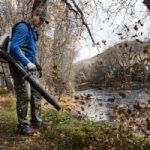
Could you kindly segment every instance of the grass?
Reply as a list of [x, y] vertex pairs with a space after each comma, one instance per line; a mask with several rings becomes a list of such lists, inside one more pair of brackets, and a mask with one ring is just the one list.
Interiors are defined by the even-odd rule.
[[7, 94], [10, 92], [7, 90], [0, 90], [0, 95]]
[[78, 116], [73, 116], [73, 115], [61, 112], [57, 112], [47, 109], [43, 109], [43, 117], [49, 122], [49, 126], [46, 128], [39, 128], [34, 136], [28, 137], [21, 135], [16, 132], [17, 131], [16, 124], [17, 126], [17, 121], [14, 98], [4, 95], [0, 97], [4, 97], [6, 105], [0, 103], [0, 149], [9, 150], [38, 150], [97, 150], [141, 150], [150, 150], [150, 143], [149, 139], [144, 140], [136, 136], [132, 135], [129, 129], [117, 128], [114, 124], [106, 122], [93, 122], [85, 118]]

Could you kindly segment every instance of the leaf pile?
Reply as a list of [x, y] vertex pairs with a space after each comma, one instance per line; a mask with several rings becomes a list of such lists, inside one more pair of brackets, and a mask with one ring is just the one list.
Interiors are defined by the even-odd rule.
[[[62, 111], [65, 112], [74, 112], [72, 111], [76, 110], [76, 108], [78, 105], [77, 101], [76, 101], [72, 98], [68, 96], [64, 95], [60, 96], [56, 96], [55, 98], [56, 98], [58, 103], [59, 103], [62, 108]], [[42, 104], [44, 108], [53, 108], [47, 101], [46, 103], [44, 99], [42, 103]]]
[[113, 112], [115, 117], [116, 117], [116, 121], [122, 126], [125, 128], [130, 128], [132, 131], [133, 132], [137, 133], [142, 137], [145, 139], [150, 137], [150, 100], [148, 100], [146, 101], [141, 103], [137, 101], [132, 104], [133, 105], [126, 104], [116, 105]]
[[10, 103], [8, 107], [4, 107], [0, 104], [1, 108], [0, 109], [0, 149], [8, 150], [12, 149], [13, 150], [18, 150], [22, 149], [27, 150], [27, 149], [38, 150], [50, 150], [48, 149], [57, 150], [136, 150], [134, 149], [141, 150], [149, 150], [150, 146], [150, 141], [142, 140], [142, 138], [137, 138], [127, 129], [120, 126], [116, 128], [116, 124], [108, 122], [95, 122], [91, 121], [87, 118], [79, 116], [75, 116], [68, 113], [52, 111], [49, 109], [43, 109], [43, 117], [48, 121], [49, 125], [48, 127], [41, 128], [31, 137], [21, 135], [17, 133], [17, 119], [15, 105], [15, 98], [9, 95], [0, 96], [0, 102]]

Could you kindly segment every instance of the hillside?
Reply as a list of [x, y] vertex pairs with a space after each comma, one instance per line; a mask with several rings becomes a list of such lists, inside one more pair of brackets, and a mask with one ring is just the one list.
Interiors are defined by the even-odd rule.
[[124, 71], [124, 73], [129, 72], [131, 76], [132, 76], [131, 72], [137, 74], [135, 73], [139, 73], [136, 71], [143, 72], [140, 70], [136, 70], [138, 66], [140, 69], [144, 69], [144, 67], [148, 67], [148, 71], [150, 69], [149, 56], [149, 52], [150, 46], [149, 42], [144, 42], [136, 40], [135, 41], [123, 42], [115, 45], [107, 49], [102, 53], [92, 58], [84, 60], [79, 62], [75, 65], [76, 75], [76, 80], [78, 84], [81, 84], [87, 82], [92, 83], [96, 81], [97, 83], [101, 83], [107, 79], [112, 78], [113, 74], [118, 73], [115, 71]]
[[80, 61], [76, 63], [76, 69], [82, 70], [80, 69], [84, 68], [88, 68], [92, 66], [91, 65], [97, 61], [103, 61], [105, 65], [106, 64], [107, 64], [108, 59], [106, 58], [108, 57], [112, 57], [112, 55], [116, 55], [118, 53], [127, 52], [131, 51], [133, 53], [139, 53], [143, 54], [144, 51], [148, 52], [149, 48], [150, 50], [150, 46], [149, 42], [142, 42], [142, 43], [135, 41], [131, 41], [129, 42], [125, 42], [119, 43], [105, 50], [100, 54], [98, 54], [98, 55], [91, 58]]

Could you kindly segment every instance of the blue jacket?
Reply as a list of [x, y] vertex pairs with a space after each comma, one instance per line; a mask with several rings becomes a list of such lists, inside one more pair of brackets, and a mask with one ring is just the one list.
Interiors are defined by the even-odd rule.
[[37, 47], [36, 49], [37, 34], [35, 30], [29, 25], [28, 27], [23, 21], [16, 26], [12, 32], [12, 35], [10, 49], [10, 54], [12, 55], [24, 65], [22, 66], [26, 66], [29, 62], [31, 62], [35, 64], [36, 59], [36, 55]]

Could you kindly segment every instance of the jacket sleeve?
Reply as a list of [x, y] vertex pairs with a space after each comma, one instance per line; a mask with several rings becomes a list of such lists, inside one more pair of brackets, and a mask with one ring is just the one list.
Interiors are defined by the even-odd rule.
[[13, 30], [13, 35], [11, 41], [10, 50], [10, 54], [11, 54], [23, 64], [23, 66], [26, 66], [30, 61], [25, 56], [22, 52], [21, 49], [27, 37], [28, 33], [28, 28], [24, 23], [20, 23], [20, 24], [16, 26], [14, 32]]

